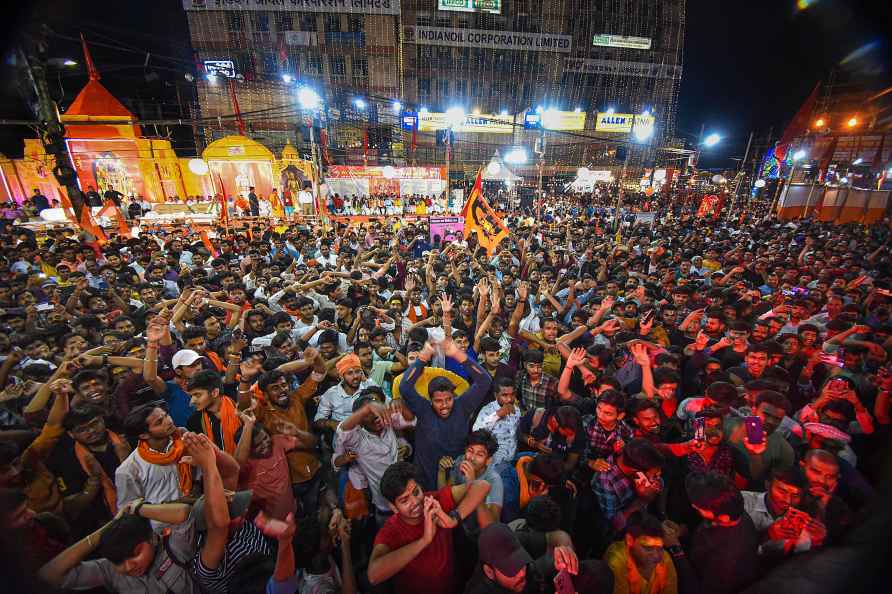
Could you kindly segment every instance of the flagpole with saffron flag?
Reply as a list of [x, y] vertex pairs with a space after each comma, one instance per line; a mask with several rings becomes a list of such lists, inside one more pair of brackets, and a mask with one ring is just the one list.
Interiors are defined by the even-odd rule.
[[493, 210], [483, 195], [482, 188], [482, 170], [480, 168], [473, 188], [461, 211], [465, 221], [463, 233], [466, 240], [472, 232], [476, 234], [480, 246], [485, 248], [491, 257], [499, 243], [509, 235], [509, 230], [501, 218]]

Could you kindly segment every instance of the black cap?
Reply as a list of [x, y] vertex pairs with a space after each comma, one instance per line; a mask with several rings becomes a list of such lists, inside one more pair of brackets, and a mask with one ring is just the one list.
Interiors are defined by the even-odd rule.
[[514, 577], [527, 565], [534, 561], [529, 554], [521, 545], [513, 531], [507, 525], [500, 523], [492, 523], [482, 530], [479, 537], [479, 549], [481, 562], [490, 566], [506, 577]]

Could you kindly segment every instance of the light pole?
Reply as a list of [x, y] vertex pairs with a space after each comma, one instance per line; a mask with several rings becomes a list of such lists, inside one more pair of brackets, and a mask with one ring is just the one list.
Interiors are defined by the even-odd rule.
[[654, 131], [654, 121], [650, 111], [646, 111], [640, 116], [636, 116], [630, 135], [625, 145], [625, 153], [619, 181], [619, 186], [614, 216], [615, 222], [615, 240], [618, 245], [621, 240], [621, 220], [620, 211], [624, 194], [624, 180], [628, 166], [629, 158], [633, 144], [638, 144], [643, 145], [647, 144], [653, 135]]
[[447, 147], [446, 158], [447, 171], [446, 188], [446, 194], [447, 204], [450, 197], [451, 187], [451, 175], [452, 145], [453, 129], [459, 127], [464, 124], [466, 116], [465, 110], [461, 107], [451, 107], [446, 112], [446, 122], [448, 126], [446, 132], [446, 143]]
[[298, 91], [298, 100], [303, 110], [310, 112], [309, 129], [310, 133], [311, 155], [311, 160], [315, 181], [313, 185], [313, 190], [315, 205], [318, 214], [320, 205], [319, 186], [321, 179], [321, 169], [318, 165], [318, 158], [314, 132], [314, 127], [313, 116], [318, 111], [322, 104], [322, 99], [316, 91], [309, 87], [301, 87]]

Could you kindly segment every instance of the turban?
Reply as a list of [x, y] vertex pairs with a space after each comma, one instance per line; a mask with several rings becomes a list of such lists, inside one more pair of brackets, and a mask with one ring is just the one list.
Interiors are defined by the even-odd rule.
[[359, 357], [355, 354], [350, 354], [345, 356], [337, 362], [336, 367], [339, 375], [343, 377], [347, 370], [354, 368], [361, 368], [361, 363]]

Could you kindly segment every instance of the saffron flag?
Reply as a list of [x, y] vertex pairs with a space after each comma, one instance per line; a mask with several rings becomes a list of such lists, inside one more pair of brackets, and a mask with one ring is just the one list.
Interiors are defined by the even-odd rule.
[[89, 207], [85, 206], [84, 207], [81, 212], [80, 223], [80, 228], [94, 237], [98, 243], [103, 244], [108, 241], [107, 237], [102, 229], [93, 219], [90, 213]]
[[203, 244], [210, 254], [214, 258], [218, 257], [219, 253], [213, 245], [210, 239], [206, 230], [202, 229], [200, 232], [200, 236]]
[[482, 193], [482, 169], [478, 174], [473, 188], [462, 210], [462, 214], [465, 218], [464, 231], [464, 238], [468, 238], [472, 232], [476, 233], [480, 245], [486, 249], [491, 256], [500, 242], [510, 234], [503, 221], [493, 210]]
[[220, 193], [218, 196], [220, 207], [219, 217], [220, 221], [223, 226], [228, 228], [229, 224], [229, 219], [228, 206], [227, 201], [224, 194]]

